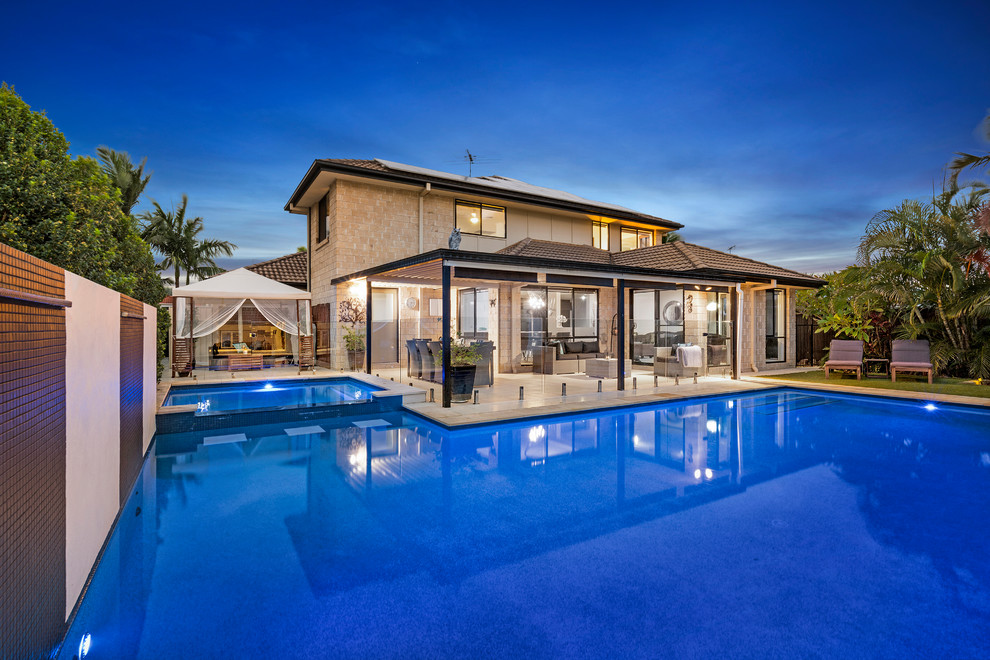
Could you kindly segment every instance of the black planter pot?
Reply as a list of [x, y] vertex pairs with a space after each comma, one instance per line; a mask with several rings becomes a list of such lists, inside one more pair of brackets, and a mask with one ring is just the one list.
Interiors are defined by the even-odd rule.
[[366, 353], [365, 350], [348, 350], [347, 352], [349, 367], [351, 371], [364, 371], [366, 367], [365, 360]]
[[476, 368], [476, 365], [465, 365], [463, 366], [451, 366], [451, 398], [452, 402], [465, 402], [470, 401], [474, 385]]

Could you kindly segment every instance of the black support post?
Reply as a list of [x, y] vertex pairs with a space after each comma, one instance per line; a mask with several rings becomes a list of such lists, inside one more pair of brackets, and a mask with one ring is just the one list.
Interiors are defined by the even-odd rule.
[[450, 376], [451, 368], [451, 327], [451, 267], [445, 263], [442, 266], [442, 391], [442, 407], [449, 408], [451, 404], [452, 392], [452, 385]]
[[625, 279], [618, 279], [616, 288], [617, 294], [617, 358], [618, 362], [617, 367], [617, 390], [621, 391], [624, 390], [624, 382], [626, 377], [624, 364], [626, 351], [625, 294]]
[[366, 283], [366, 333], [365, 341], [366, 353], [365, 357], [366, 367], [366, 373], [370, 375], [372, 372], [372, 289], [370, 279]]

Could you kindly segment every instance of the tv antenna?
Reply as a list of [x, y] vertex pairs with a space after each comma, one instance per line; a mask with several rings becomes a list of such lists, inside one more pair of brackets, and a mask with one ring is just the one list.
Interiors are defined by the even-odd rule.
[[465, 149], [465, 155], [458, 161], [448, 161], [451, 162], [466, 162], [469, 167], [469, 177], [473, 177], [473, 165], [478, 164], [483, 164], [495, 162], [499, 159], [481, 156], [471, 153], [469, 149]]

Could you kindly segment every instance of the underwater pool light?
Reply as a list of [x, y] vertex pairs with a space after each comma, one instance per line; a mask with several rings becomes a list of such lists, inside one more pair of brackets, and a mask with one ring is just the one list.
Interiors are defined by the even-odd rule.
[[924, 406], [925, 409], [929, 411], [933, 411], [937, 409], [937, 408], [934, 403], [929, 403]]
[[91, 636], [88, 632], [82, 636], [78, 649], [78, 656], [80, 660], [86, 657], [90, 649], [91, 645]]
[[265, 384], [263, 388], [265, 390], [270, 390], [274, 389], [272, 384], [269, 382]]

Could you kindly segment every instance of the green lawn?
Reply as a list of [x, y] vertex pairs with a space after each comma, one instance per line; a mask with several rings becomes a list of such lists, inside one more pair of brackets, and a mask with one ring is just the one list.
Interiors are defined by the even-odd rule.
[[900, 376], [897, 382], [879, 378], [857, 380], [854, 375], [848, 375], [833, 372], [827, 380], [822, 370], [781, 375], [761, 376], [763, 378], [793, 381], [807, 383], [831, 384], [887, 390], [893, 390], [954, 395], [986, 398], [990, 398], [990, 386], [967, 383], [966, 379], [954, 378], [936, 378], [931, 386], [925, 377]]

